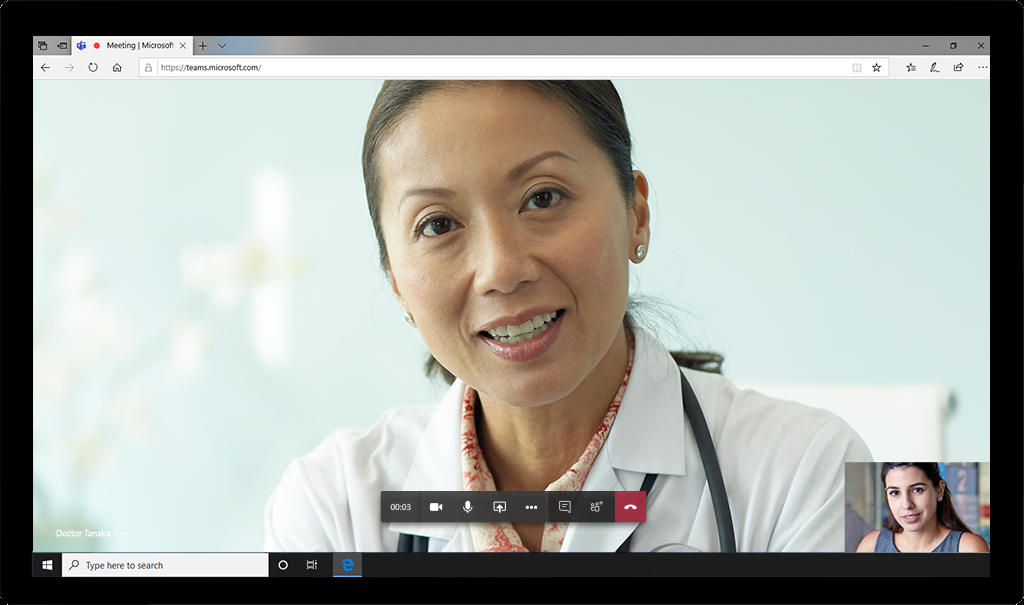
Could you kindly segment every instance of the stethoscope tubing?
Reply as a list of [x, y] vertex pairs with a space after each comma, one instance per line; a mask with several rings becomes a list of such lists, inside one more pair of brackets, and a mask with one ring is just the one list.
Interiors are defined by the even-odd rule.
[[701, 453], [701, 458], [709, 488], [716, 517], [721, 552], [736, 552], [734, 529], [723, 477], [708, 426], [692, 389], [680, 370], [681, 382], [685, 412], [694, 430]]

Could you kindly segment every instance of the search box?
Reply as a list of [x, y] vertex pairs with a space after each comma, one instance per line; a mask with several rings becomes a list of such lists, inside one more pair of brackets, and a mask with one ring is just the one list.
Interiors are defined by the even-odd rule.
[[268, 577], [268, 555], [264, 553], [62, 553], [63, 577]]

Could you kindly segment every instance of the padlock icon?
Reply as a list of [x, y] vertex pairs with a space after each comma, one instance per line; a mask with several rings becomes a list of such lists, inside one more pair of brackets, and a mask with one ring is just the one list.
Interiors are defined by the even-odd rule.
[[150, 63], [147, 63], [145, 67], [145, 72], [152, 72], [152, 68]]

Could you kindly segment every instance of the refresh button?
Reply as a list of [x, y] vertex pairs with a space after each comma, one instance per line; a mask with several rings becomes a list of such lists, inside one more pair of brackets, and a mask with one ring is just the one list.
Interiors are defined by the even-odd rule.
[[94, 72], [98, 71], [98, 65], [90, 62], [88, 67], [89, 71]]

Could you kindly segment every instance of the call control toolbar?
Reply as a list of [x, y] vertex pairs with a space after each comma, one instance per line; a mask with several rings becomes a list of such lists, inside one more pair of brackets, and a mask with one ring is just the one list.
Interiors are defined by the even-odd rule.
[[401, 492], [381, 492], [381, 521], [385, 523], [466, 522], [644, 522], [646, 518], [646, 493], [642, 491], [560, 492], [551, 491], [529, 492]]

